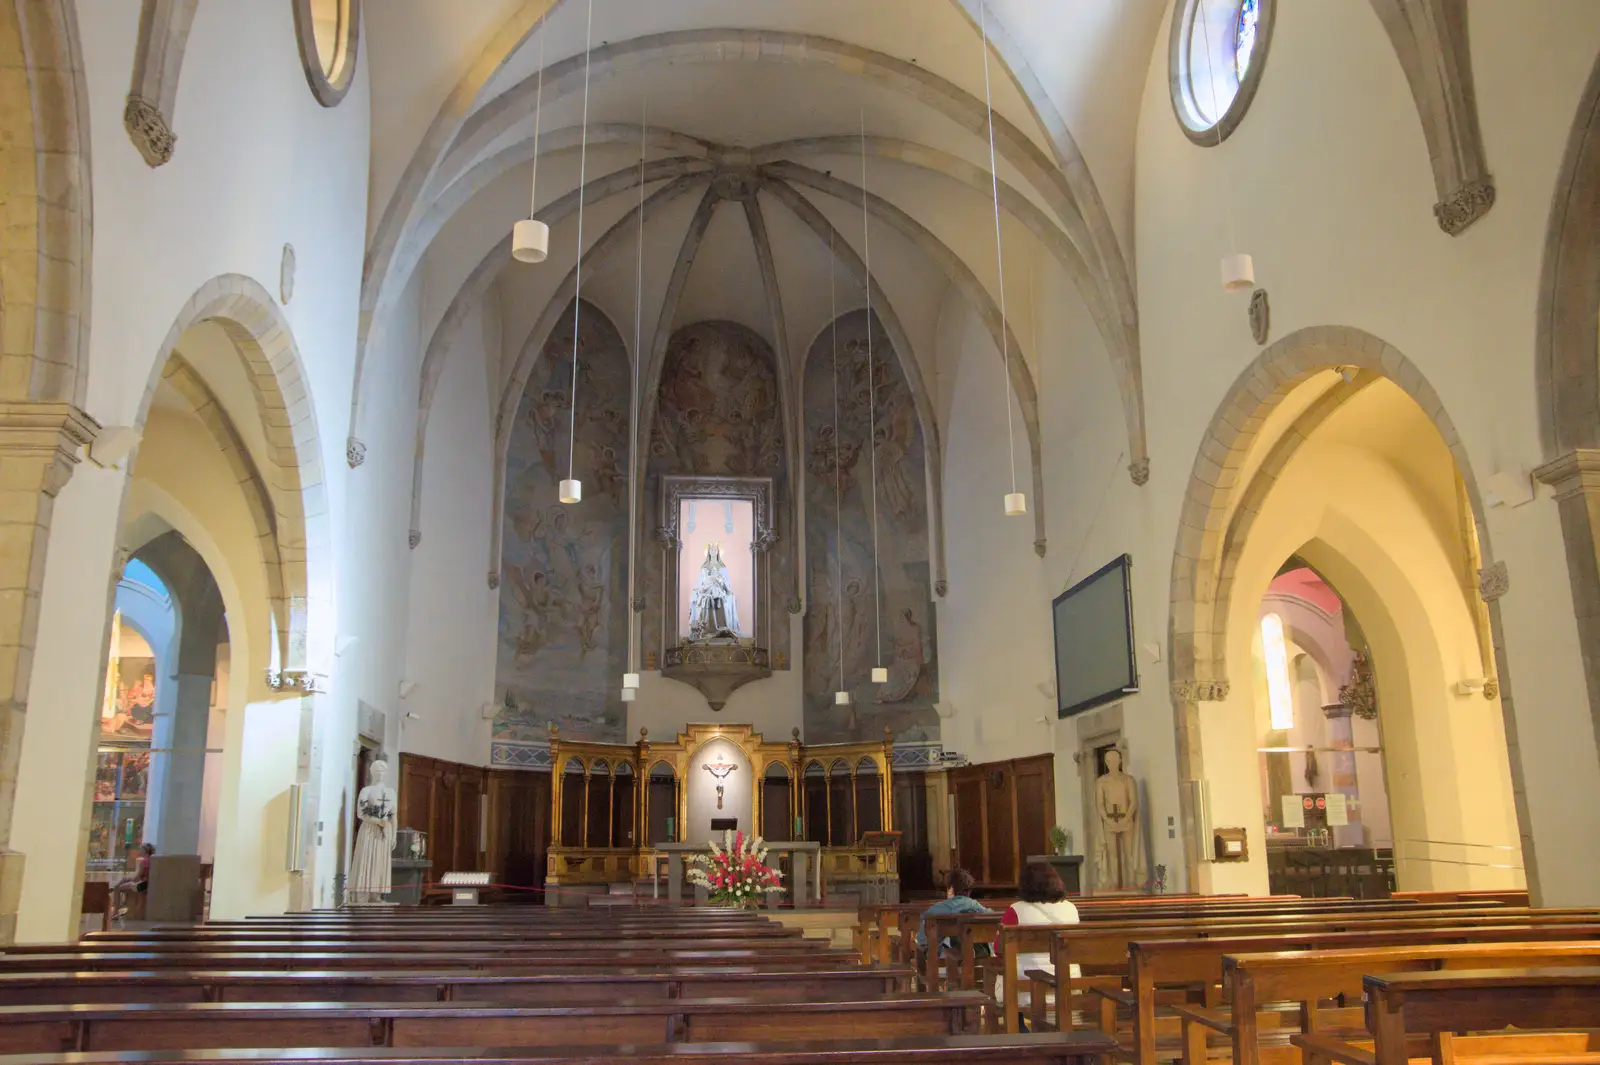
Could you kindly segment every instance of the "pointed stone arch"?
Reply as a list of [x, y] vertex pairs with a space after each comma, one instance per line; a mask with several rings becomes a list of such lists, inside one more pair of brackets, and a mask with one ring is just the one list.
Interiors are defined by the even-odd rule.
[[144, 426], [157, 387], [182, 335], [196, 323], [212, 322], [220, 326], [244, 361], [270, 454], [252, 458], [259, 466], [270, 502], [270, 522], [276, 539], [279, 600], [272, 605], [278, 624], [280, 686], [311, 690], [315, 685], [310, 636], [312, 625], [322, 625], [331, 602], [329, 518], [321, 449], [311, 394], [288, 322], [270, 294], [254, 278], [227, 273], [204, 283], [184, 305], [162, 342], [138, 408], [135, 425]]
[[[1436, 428], [1457, 466], [1474, 524], [1481, 560], [1477, 591], [1486, 604], [1494, 670], [1511, 760], [1511, 777], [1527, 883], [1538, 899], [1538, 873], [1498, 601], [1506, 589], [1505, 568], [1494, 561], [1485, 508], [1465, 447], [1438, 394], [1413, 362], [1384, 340], [1351, 326], [1324, 326], [1299, 329], [1265, 349], [1236, 379], [1217, 409], [1200, 444], [1182, 504], [1170, 579], [1167, 654], [1184, 834], [1185, 863], [1189, 884], [1197, 883], [1201, 847], [1190, 782], [1204, 780], [1199, 704], [1226, 700], [1232, 685], [1226, 669], [1227, 621], [1233, 571], [1254, 511], [1251, 501], [1260, 499], [1314, 426], [1373, 380], [1387, 378], [1412, 398]], [[1336, 368], [1351, 376], [1308, 409], [1279, 439], [1248, 483], [1240, 483], [1238, 474], [1260, 438], [1265, 419], [1290, 393], [1315, 374]]]

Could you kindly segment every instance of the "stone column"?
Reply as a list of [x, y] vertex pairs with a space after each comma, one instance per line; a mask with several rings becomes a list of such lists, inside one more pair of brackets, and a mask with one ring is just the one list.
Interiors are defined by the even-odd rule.
[[21, 891], [24, 856], [10, 847], [32, 659], [35, 644], [53, 504], [77, 462], [79, 450], [93, 440], [100, 427], [93, 419], [69, 403], [0, 401], [0, 943], [13, 941]]
[[1553, 488], [1563, 533], [1586, 684], [1587, 698], [1596, 744], [1600, 748], [1600, 449], [1577, 449], [1535, 470], [1535, 477]]

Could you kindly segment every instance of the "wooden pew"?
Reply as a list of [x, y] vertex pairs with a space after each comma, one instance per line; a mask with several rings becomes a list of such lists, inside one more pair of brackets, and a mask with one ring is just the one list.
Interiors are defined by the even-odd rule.
[[[447, 937], [442, 939], [389, 935], [373, 937], [245, 941], [228, 939], [169, 939], [85, 940], [77, 949], [102, 955], [178, 952], [255, 953], [264, 954], [351, 950], [382, 954], [500, 954], [511, 956], [538, 954], [558, 957], [564, 953], [604, 949], [710, 950], [759, 949], [776, 954], [803, 953], [831, 949], [827, 940], [804, 937], [796, 928], [780, 936], [749, 936], [727, 935], [684, 936], [661, 933], [634, 933], [612, 937], [593, 931], [520, 940]], [[35, 955], [55, 955], [72, 951], [72, 946], [45, 944], [0, 946], [0, 959], [19, 960]]]
[[1223, 958], [1223, 1010], [1178, 1007], [1183, 1020], [1184, 1061], [1204, 1061], [1206, 1031], [1216, 1032], [1227, 1039], [1235, 1065], [1259, 1065], [1262, 1058], [1257, 1014], [1274, 1004], [1292, 1004], [1291, 1031], [1323, 1032], [1330, 1014], [1321, 1004], [1333, 1000], [1360, 1003], [1364, 975], [1447, 969], [1528, 968], [1600, 965], [1600, 940], [1350, 948], [1312, 952], [1274, 952], [1233, 955]]
[[466, 1004], [221, 1003], [0, 1006], [0, 1053], [19, 1054], [74, 1051], [346, 1046], [350, 1047], [521, 1046], [826, 1039], [848, 1031], [869, 1031], [880, 1037], [960, 1034], [972, 1027], [985, 1000], [972, 992], [949, 995], [896, 995], [818, 1002], [788, 1001], [778, 1010], [771, 1001], [749, 997], [615, 1002], [606, 1004], [539, 1007]]
[[195, 971], [18, 973], [0, 972], [0, 1001], [7, 1005], [240, 1002], [490, 1002], [500, 1004], [541, 1005], [606, 1002], [622, 999], [695, 999], [742, 996], [772, 1001], [803, 999], [812, 1001], [908, 993], [915, 972], [908, 967], [857, 967], [795, 971], [747, 966], [733, 966], [705, 969], [624, 969], [523, 973], [383, 970], [302, 972], [201, 972]]
[[[1527, 1033], [1553, 1029], [1600, 1029], [1600, 966], [1407, 973], [1365, 977], [1366, 1019], [1375, 1044], [1371, 1052], [1352, 1043], [1318, 1034], [1298, 1034], [1290, 1041], [1302, 1050], [1307, 1065], [1325, 1065], [1336, 1062], [1352, 1065], [1407, 1065], [1412, 1037], [1424, 1037], [1434, 1062], [1453, 1062], [1468, 1056], [1457, 1053], [1467, 1039], [1456, 1033], [1491, 1032], [1513, 1027]], [[1600, 1062], [1600, 1052], [1588, 1048], [1575, 1052], [1558, 1053], [1542, 1052], [1528, 1060], [1548, 1065]], [[1467, 1060], [1505, 1062], [1517, 1060], [1516, 1054], [1494, 1054], [1494, 1045], [1507, 1037], [1493, 1037], [1477, 1042], [1483, 1053]]]
[[[1214, 908], [1186, 906], [1176, 908], [1114, 913], [1080, 913], [1080, 924], [1103, 928], [1108, 934], [1128, 933], [1124, 941], [1149, 930], [1198, 929], [1191, 935], [1207, 934], [1199, 929], [1224, 929], [1232, 925], [1302, 927], [1312, 920], [1326, 921], [1330, 928], [1343, 925], [1364, 926], [1366, 922], [1390, 922], [1402, 927], [1420, 921], [1445, 922], [1469, 917], [1475, 921], [1515, 923], [1528, 912], [1507, 911], [1502, 907], [1452, 903], [1439, 907], [1421, 907], [1414, 903], [1385, 905], [1383, 900], [1354, 900], [1363, 903], [1353, 907], [1341, 904], [1352, 900], [1331, 900], [1338, 905], [1312, 905], [1302, 910], [1275, 903], [1271, 905], [1237, 905], [1231, 898]], [[996, 938], [1000, 924], [999, 915], [938, 916], [929, 920], [929, 941], [934, 941], [933, 929], [958, 941], [952, 959], [925, 958], [925, 987], [936, 987], [940, 960], [944, 960], [950, 987], [969, 988], [976, 986], [975, 943]], [[1578, 922], [1600, 920], [1600, 911], [1578, 910], [1574, 911], [1550, 911], [1550, 919], [1566, 919]], [[1298, 900], [1309, 903], [1324, 903], [1330, 900]]]
[[[1157, 990], [1179, 991], [1211, 1008], [1220, 1004], [1222, 957], [1266, 950], [1316, 951], [1320, 950], [1430, 944], [1575, 940], [1600, 939], [1600, 923], [1586, 926], [1537, 924], [1507, 927], [1437, 927], [1354, 932], [1314, 932], [1279, 934], [1274, 936], [1188, 940], [1151, 940], [1130, 942], [1130, 989], [1120, 993], [1096, 987], [1093, 992], [1106, 1000], [1107, 1007], [1128, 1006], [1133, 1012], [1133, 1040], [1130, 1057], [1141, 1065], [1152, 1065], [1157, 1059]], [[1182, 1033], [1180, 1023], [1174, 1018], [1175, 1035]]]
[[94, 932], [82, 937], [82, 942], [93, 944], [99, 949], [120, 949], [127, 944], [142, 949], [159, 949], [163, 945], [239, 944], [255, 949], [278, 949], [280, 943], [297, 950], [296, 944], [337, 943], [391, 943], [402, 936], [406, 945], [428, 950], [438, 943], [457, 945], [469, 950], [474, 943], [487, 945], [575, 941], [645, 935], [657, 940], [795, 940], [803, 938], [802, 928], [771, 924], [692, 926], [589, 928], [456, 929], [427, 927], [399, 930], [354, 931], [213, 929], [208, 927]]
[[825, 1062], [846, 1062], [864, 1065], [1094, 1065], [1109, 1047], [1109, 1041], [1097, 1033], [1074, 1032], [1034, 1037], [979, 1035], [803, 1041], [764, 1044], [753, 1042], [523, 1048], [387, 1048], [337, 1049], [166, 1051], [26, 1055], [6, 1059], [8, 1065], [462, 1065], [592, 1065], [596, 1060], [644, 1065], [813, 1065]]
[[0, 971], [15, 972], [194, 970], [265, 970], [272, 971], [410, 969], [489, 970], [506, 973], [534, 973], [555, 970], [652, 966], [687, 967], [746, 965], [799, 970], [834, 968], [856, 962], [853, 953], [824, 947], [807, 951], [777, 952], [765, 947], [732, 949], [665, 949], [641, 940], [637, 944], [572, 950], [558, 953], [453, 953], [416, 954], [342, 950], [312, 952], [166, 951], [104, 953], [66, 949], [54, 954], [32, 954], [0, 957]]

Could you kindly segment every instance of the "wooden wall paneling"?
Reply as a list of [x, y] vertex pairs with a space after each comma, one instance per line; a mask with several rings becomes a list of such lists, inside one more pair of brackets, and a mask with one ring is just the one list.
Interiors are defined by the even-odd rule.
[[964, 769], [950, 772], [950, 786], [955, 798], [955, 826], [954, 837], [956, 866], [970, 872], [976, 879], [987, 880], [986, 855], [986, 819], [984, 813], [985, 786], [981, 769], [977, 774]]
[[490, 844], [488, 863], [496, 881], [513, 887], [533, 889], [542, 888], [546, 870], [546, 853], [551, 841], [551, 775], [548, 771], [491, 770], [489, 774]]
[[1008, 885], [1017, 883], [1014, 768], [1010, 762], [988, 764], [985, 781], [986, 795], [985, 821], [987, 830], [986, 856], [988, 860], [985, 883], [997, 885]]
[[1049, 854], [1049, 830], [1055, 823], [1054, 796], [1054, 764], [1053, 754], [1015, 761], [1015, 798], [1017, 833], [1016, 837], [1019, 863], [1025, 861], [1027, 856]]

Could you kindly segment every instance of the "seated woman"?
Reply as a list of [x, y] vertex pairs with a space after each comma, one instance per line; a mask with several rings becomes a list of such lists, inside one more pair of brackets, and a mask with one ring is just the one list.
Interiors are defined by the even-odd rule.
[[125, 913], [127, 906], [126, 892], [130, 890], [137, 893], [146, 893], [149, 885], [151, 858], [155, 852], [154, 844], [146, 842], [141, 844], [138, 850], [138, 857], [132, 875], [124, 878], [113, 886], [119, 918]]
[[[1019, 885], [1018, 900], [1002, 914], [1002, 926], [1074, 924], [1079, 923], [1079, 914], [1074, 904], [1067, 900], [1064, 886], [1053, 868], [1046, 863], [1036, 862], [1028, 865], [1023, 872]], [[1018, 954], [1018, 974], [1024, 974], [1031, 970], [1042, 970], [1054, 974], [1054, 969], [1048, 953], [1032, 952]], [[1030, 992], [1021, 990], [1018, 998], [1019, 1008], [1026, 1009], [1030, 1004]], [[1003, 994], [1003, 976], [996, 980], [995, 996], [998, 1000]], [[1070, 974], [1074, 978], [1082, 974], [1075, 963]]]
[[[949, 871], [945, 876], [946, 898], [928, 907], [924, 912], [916, 938], [919, 950], [926, 950], [928, 946], [926, 935], [927, 918], [940, 916], [989, 913], [993, 912], [970, 896], [975, 882], [970, 873], [960, 867]], [[942, 946], [947, 948], [954, 945], [947, 936], [946, 941]]]

